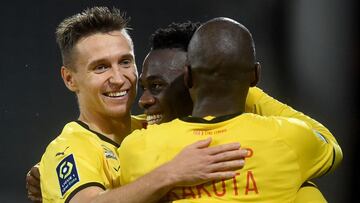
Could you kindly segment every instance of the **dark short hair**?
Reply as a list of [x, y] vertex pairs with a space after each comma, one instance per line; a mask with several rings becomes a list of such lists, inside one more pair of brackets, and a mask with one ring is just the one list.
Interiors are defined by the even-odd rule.
[[200, 25], [201, 24], [197, 22], [195, 23], [188, 21], [189, 22], [181, 23], [172, 23], [166, 27], [164, 28], [157, 29], [151, 37], [150, 40], [150, 45], [152, 50], [170, 48], [179, 48], [183, 50], [183, 51], [187, 51], [187, 48], [192, 36], [196, 30]]
[[69, 65], [72, 61], [71, 54], [73, 49], [76, 44], [81, 38], [86, 37], [93, 34], [100, 33], [105, 33], [117, 30], [121, 31], [122, 30], [126, 31], [128, 19], [118, 9], [114, 8], [110, 9], [106, 7], [93, 7], [85, 9], [83, 12], [74, 15], [63, 20], [58, 26], [56, 30], [56, 40], [60, 49], [64, 66], [65, 65]]

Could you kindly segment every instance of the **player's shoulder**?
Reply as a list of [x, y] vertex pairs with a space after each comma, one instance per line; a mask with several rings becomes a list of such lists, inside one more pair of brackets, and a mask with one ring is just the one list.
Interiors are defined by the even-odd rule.
[[256, 104], [260, 99], [262, 97], [265, 95], [266, 95], [260, 88], [256, 87], [250, 87], [248, 92], [247, 97], [246, 99], [247, 103]]
[[254, 125], [258, 125], [269, 126], [267, 125], [273, 126], [277, 126], [281, 125], [282, 122], [286, 122], [286, 118], [281, 117], [277, 116], [265, 116], [253, 113], [244, 113], [239, 117], [239, 121], [237, 122], [242, 122], [246, 121], [250, 123], [250, 124], [253, 123]]
[[302, 120], [295, 118], [286, 117], [276, 116], [271, 116], [272, 119], [281, 127], [288, 127], [301, 129], [310, 130], [311, 128], [307, 123]]
[[255, 125], [261, 127], [276, 129], [276, 130], [283, 129], [287, 129], [287, 130], [291, 129], [295, 130], [298, 129], [311, 130], [311, 127], [303, 121], [295, 118], [284, 117], [278, 116], [262, 116], [257, 114], [249, 113], [245, 113], [244, 115], [246, 120], [248, 121], [250, 125]]
[[258, 87], [250, 87], [248, 93], [248, 94], [257, 96], [261, 96], [261, 95], [265, 94], [262, 89], [261, 89]]
[[174, 121], [179, 119], [174, 120], [166, 123], [149, 125], [145, 128], [137, 129], [133, 131], [130, 135], [126, 136], [121, 145], [126, 145], [133, 144], [139, 142], [145, 142], [147, 138], [148, 139], [158, 139], [155, 137], [163, 137], [165, 134], [161, 132], [172, 132], [168, 130], [170, 129], [174, 129], [172, 127], [178, 122]]
[[72, 121], [72, 122], [67, 123], [64, 127], [61, 133], [55, 139], [50, 142], [46, 149], [45, 154], [47, 153], [51, 153], [51, 154], [60, 150], [62, 150], [66, 147], [70, 147], [77, 150], [77, 151], [81, 150], [90, 149], [82, 146], [91, 146], [92, 150], [93, 148], [94, 150], [99, 143], [97, 136], [94, 133], [82, 126], [80, 122], [76, 121]]
[[[275, 117], [271, 117], [271, 118], [276, 126], [278, 133], [277, 133], [279, 137], [282, 137], [287, 139], [289, 138], [293, 139], [294, 138], [300, 138], [306, 141], [306, 137], [310, 137], [308, 138], [314, 137], [315, 133], [311, 127], [305, 122], [301, 120], [294, 118], [293, 118], [274, 116]], [[305, 136], [308, 135], [310, 136]]]

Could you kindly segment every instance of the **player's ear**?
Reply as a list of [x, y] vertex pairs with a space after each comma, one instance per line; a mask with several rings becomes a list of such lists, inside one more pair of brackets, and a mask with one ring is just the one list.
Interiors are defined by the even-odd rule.
[[254, 70], [252, 74], [251, 79], [250, 86], [252, 87], [256, 86], [257, 82], [258, 83], [260, 79], [261, 70], [261, 66], [259, 62], [256, 62], [254, 65]]
[[76, 79], [75, 81], [74, 75], [74, 71], [68, 68], [69, 67], [62, 66], [61, 69], [61, 75], [63, 79], [64, 83], [68, 89], [74, 92], [77, 92], [78, 89]]
[[190, 65], [187, 65], [183, 68], [185, 69], [184, 72], [184, 81], [185, 85], [188, 89], [192, 88], [193, 85], [192, 80], [191, 69]]

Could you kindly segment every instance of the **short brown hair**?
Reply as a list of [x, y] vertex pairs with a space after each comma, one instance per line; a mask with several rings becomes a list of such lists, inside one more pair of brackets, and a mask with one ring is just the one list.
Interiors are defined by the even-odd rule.
[[111, 31], [120, 30], [118, 31], [125, 30], [126, 31], [128, 19], [118, 9], [114, 8], [110, 9], [106, 7], [94, 7], [85, 9], [83, 12], [74, 15], [63, 20], [58, 26], [56, 30], [56, 40], [61, 52], [62, 57], [63, 65], [69, 65], [72, 61], [71, 54], [73, 49], [76, 44], [81, 38], [86, 37], [93, 34], [100, 33], [106, 33]]

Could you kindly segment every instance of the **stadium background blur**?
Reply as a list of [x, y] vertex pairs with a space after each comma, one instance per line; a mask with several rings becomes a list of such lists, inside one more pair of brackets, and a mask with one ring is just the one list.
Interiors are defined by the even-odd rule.
[[[258, 60], [262, 63], [262, 78], [259, 86], [272, 96], [311, 116], [326, 125], [337, 138], [344, 152], [344, 161], [335, 173], [319, 179], [317, 183], [329, 202], [348, 202], [358, 199], [360, 188], [360, 173], [357, 164], [360, 160], [356, 146], [360, 145], [359, 132], [359, 109], [357, 99], [359, 92], [357, 88], [359, 72], [358, 60], [359, 54], [358, 38], [359, 32], [356, 13], [358, 6], [357, 1], [321, 0], [299, 0], [295, 1], [281, 0], [229, 0], [167, 1], [163, 0], [141, 1], [137, 0], [99, 1], [76, 0], [26, 1], [2, 1], [0, 43], [1, 47], [0, 62], [0, 86], [1, 90], [0, 117], [1, 140], [0, 155], [0, 202], [12, 203], [27, 202], [25, 187], [25, 174], [32, 165], [38, 161], [46, 146], [60, 131], [66, 122], [76, 119], [78, 110], [75, 97], [64, 87], [60, 74], [61, 57], [55, 41], [54, 32], [56, 27], [61, 20], [88, 7], [101, 5], [118, 8], [126, 12], [131, 18], [131, 35], [134, 41], [137, 65], [140, 70], [142, 61], [149, 49], [148, 40], [151, 33], [156, 29], [167, 25], [172, 22], [183, 22], [187, 20], [203, 22], [213, 17], [226, 16], [241, 22], [251, 30], [256, 44]], [[141, 112], [135, 104], [132, 112], [137, 113]]]

